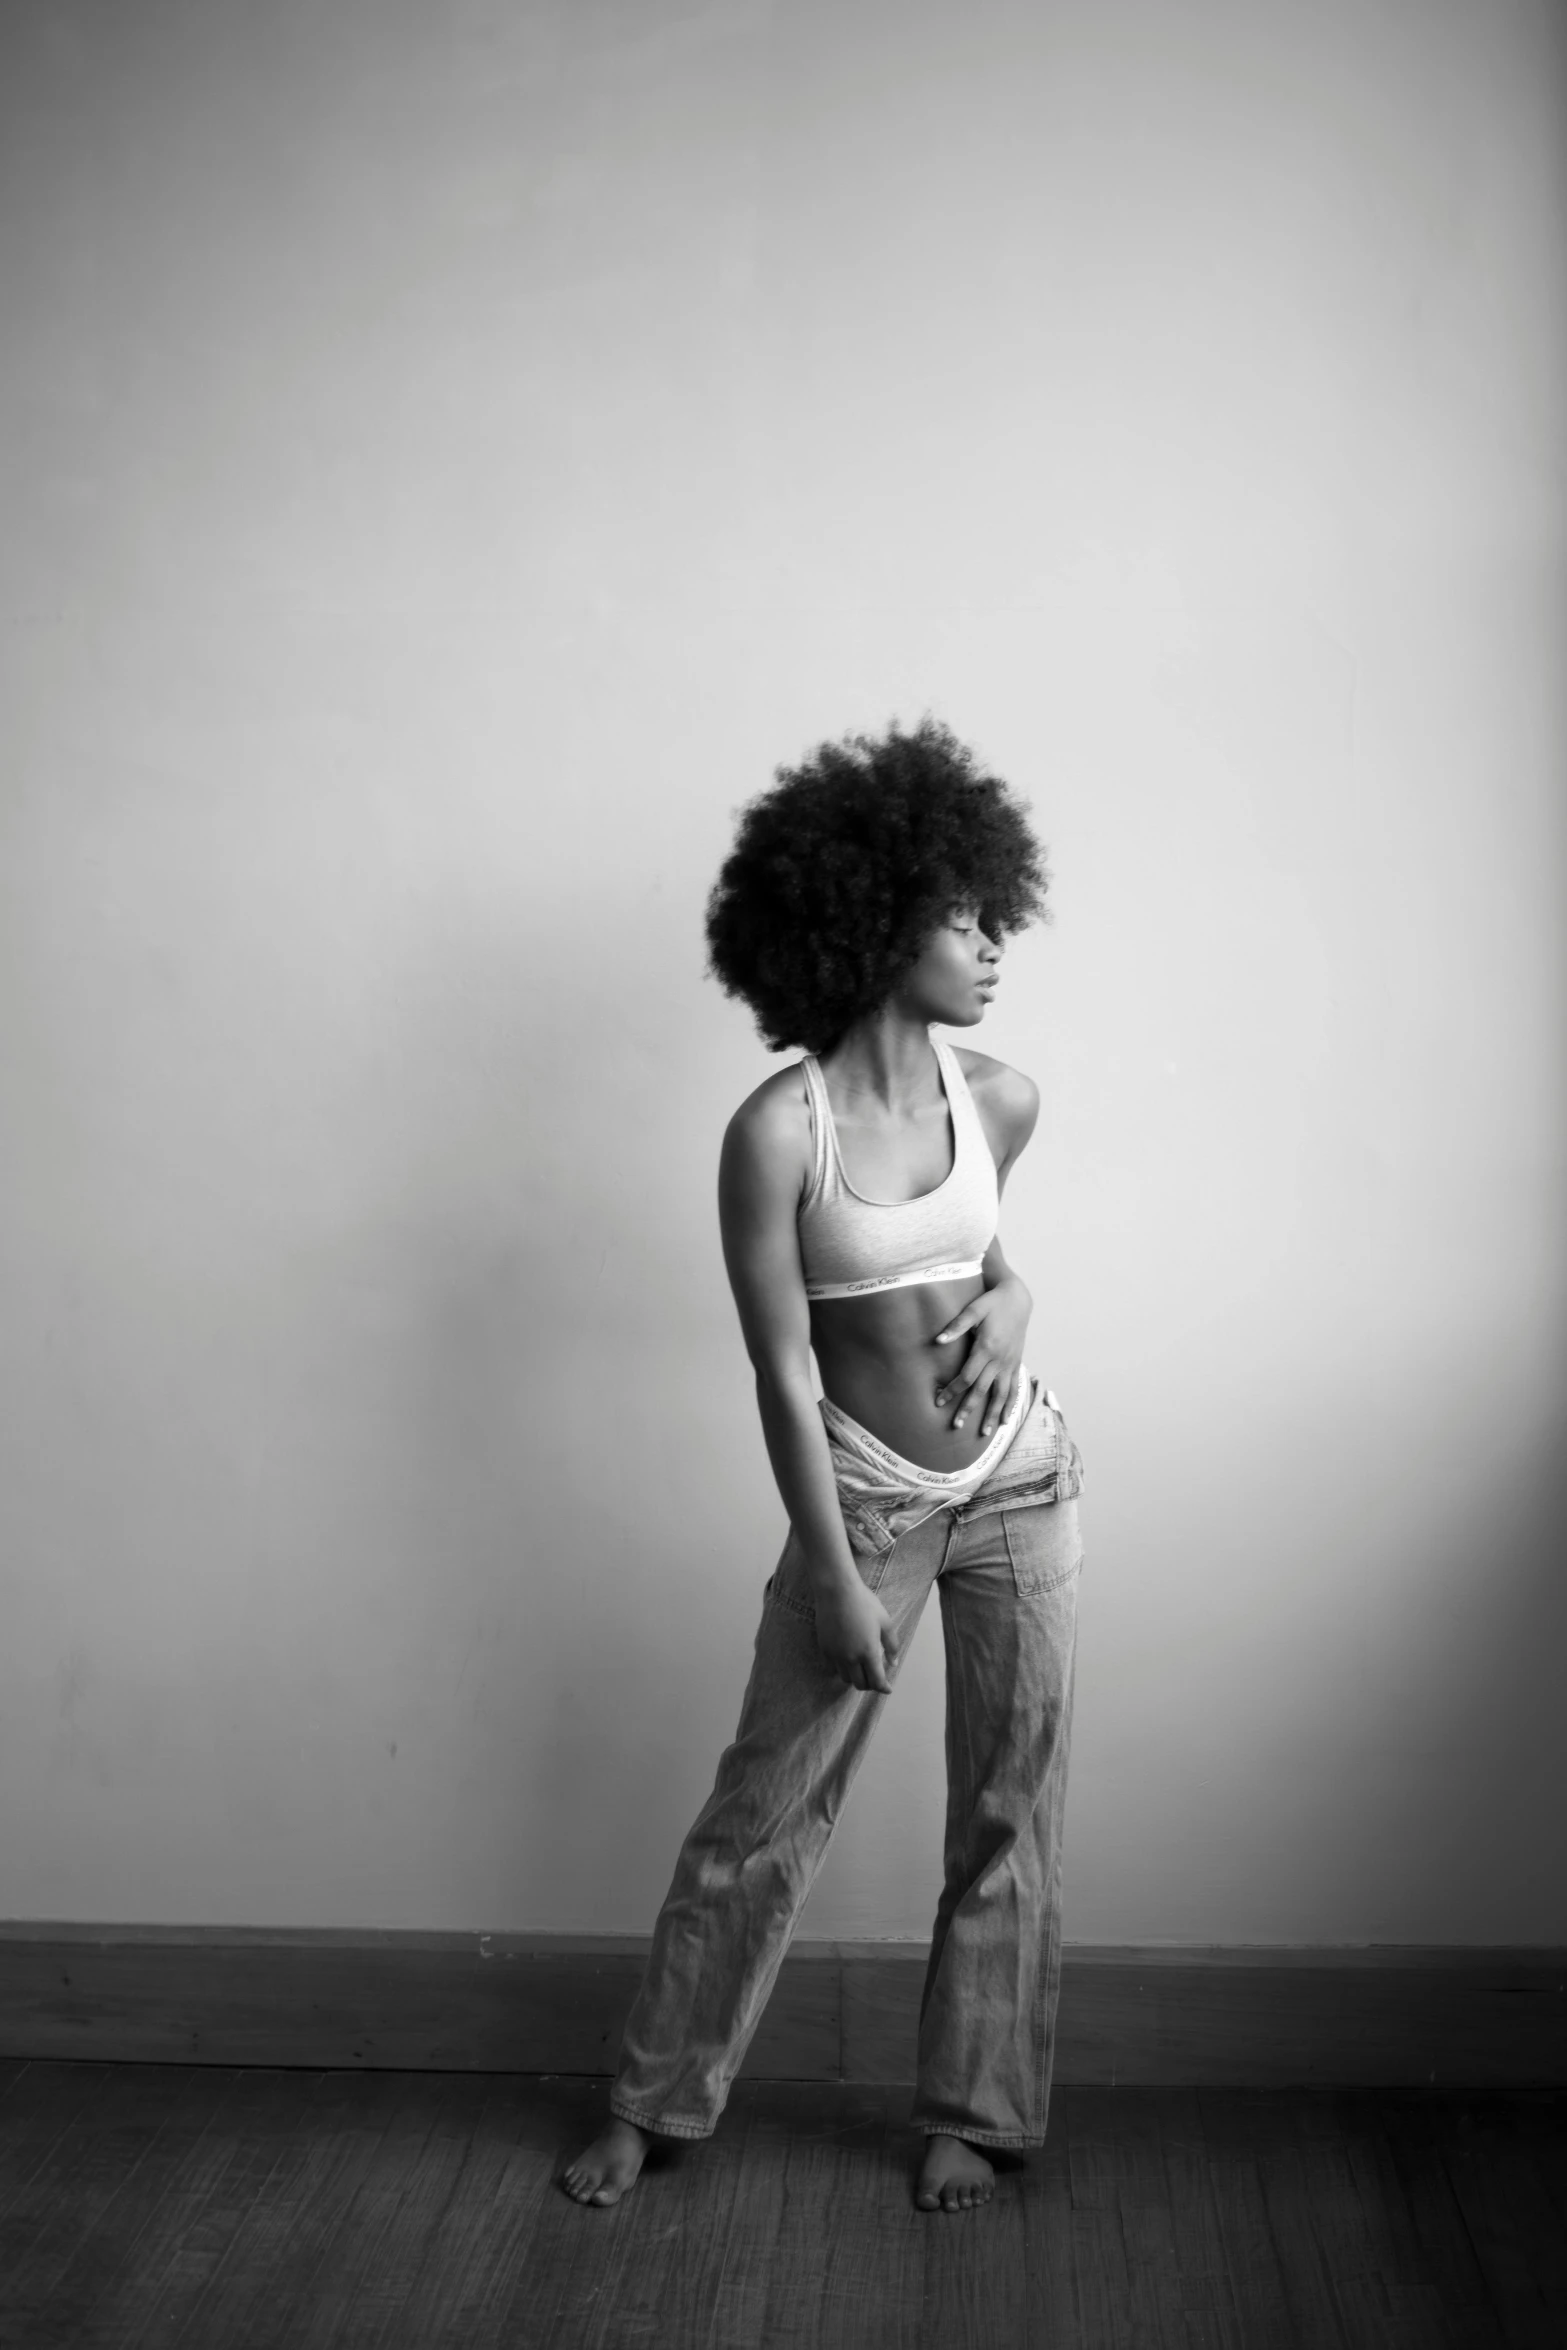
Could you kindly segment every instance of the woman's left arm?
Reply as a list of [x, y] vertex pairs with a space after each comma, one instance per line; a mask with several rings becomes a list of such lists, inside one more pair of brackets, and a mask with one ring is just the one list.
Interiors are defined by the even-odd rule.
[[[991, 1436], [1015, 1398], [1032, 1304], [1031, 1292], [1006, 1261], [998, 1233], [983, 1258], [984, 1289], [939, 1332], [934, 1343], [941, 1348], [973, 1333], [961, 1363], [946, 1375], [935, 1399], [939, 1408], [955, 1403], [954, 1427], [962, 1427], [975, 1412], [981, 1415], [979, 1435]], [[1038, 1088], [1024, 1074], [994, 1061], [973, 1090], [997, 1163], [998, 1194], [1004, 1191], [1007, 1176], [1034, 1131], [1039, 1109]]]

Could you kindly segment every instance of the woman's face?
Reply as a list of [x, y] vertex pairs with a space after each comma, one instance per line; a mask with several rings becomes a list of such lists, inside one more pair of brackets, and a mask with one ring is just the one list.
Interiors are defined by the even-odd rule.
[[897, 991], [898, 999], [918, 1018], [955, 1026], [975, 1025], [982, 1019], [998, 981], [1002, 948], [981, 929], [977, 910], [959, 909], [933, 933]]

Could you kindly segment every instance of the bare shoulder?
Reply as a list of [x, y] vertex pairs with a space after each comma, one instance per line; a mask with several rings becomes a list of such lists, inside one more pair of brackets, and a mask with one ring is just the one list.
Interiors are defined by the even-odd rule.
[[725, 1162], [798, 1179], [810, 1163], [812, 1141], [807, 1092], [799, 1062], [793, 1062], [774, 1072], [745, 1098], [730, 1118], [724, 1140]]
[[989, 1055], [955, 1046], [956, 1057], [984, 1121], [993, 1133], [1004, 1136], [1014, 1150], [1029, 1138], [1037, 1120], [1040, 1103], [1038, 1087], [1027, 1074]]

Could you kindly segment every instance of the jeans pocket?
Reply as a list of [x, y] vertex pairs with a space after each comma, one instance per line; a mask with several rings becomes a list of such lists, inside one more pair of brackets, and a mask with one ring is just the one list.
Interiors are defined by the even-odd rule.
[[862, 1501], [843, 1501], [841, 1505], [845, 1529], [856, 1568], [867, 1587], [874, 1591], [880, 1583], [897, 1536], [881, 1515]]
[[1061, 1590], [1077, 1576], [1084, 1562], [1075, 1501], [1066, 1500], [1001, 1511], [1002, 1527], [1018, 1596], [1031, 1598]]
[[[854, 1568], [869, 1591], [876, 1593], [883, 1580], [898, 1537], [875, 1512], [861, 1505], [844, 1508], [844, 1521]], [[791, 1530], [777, 1566], [764, 1589], [764, 1600], [814, 1623], [816, 1613], [802, 1548]]]

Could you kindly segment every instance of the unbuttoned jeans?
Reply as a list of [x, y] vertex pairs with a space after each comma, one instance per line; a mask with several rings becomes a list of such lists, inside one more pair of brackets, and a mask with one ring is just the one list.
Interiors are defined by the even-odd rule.
[[[1062, 1845], [1081, 1555], [1076, 1498], [1082, 1467], [1058, 1411], [1039, 1396], [1000, 1466], [967, 1504], [940, 1506], [906, 1527], [845, 1513], [858, 1572], [888, 1610], [902, 1656], [934, 1582], [940, 1594], [946, 1652], [947, 1805], [944, 1870], [920, 2012], [913, 2125], [1002, 2149], [1042, 2144], [1046, 2124], [1059, 1982]], [[820, 1653], [803, 1555], [792, 1533], [769, 1583], [736, 1738], [720, 1759], [715, 1786], [683, 1845], [626, 2031], [610, 2105], [618, 2116], [653, 2132], [692, 2140], [710, 2135], [763, 2008], [885, 1698], [846, 1687]]]

